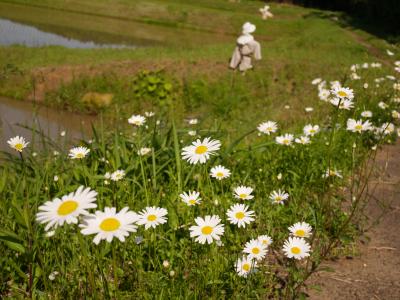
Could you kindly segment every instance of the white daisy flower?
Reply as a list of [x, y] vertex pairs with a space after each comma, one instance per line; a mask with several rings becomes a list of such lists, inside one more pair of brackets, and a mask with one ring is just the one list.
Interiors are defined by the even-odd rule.
[[368, 131], [373, 129], [372, 124], [367, 119], [363, 124], [362, 120], [347, 119], [347, 130], [353, 132], [361, 133], [364, 131]]
[[266, 255], [268, 250], [266, 245], [263, 244], [260, 240], [256, 239], [251, 240], [245, 244], [245, 246], [243, 250], [244, 253], [248, 254], [248, 258], [251, 259], [259, 260], [263, 259]]
[[350, 110], [350, 109], [354, 107], [354, 102], [351, 100], [347, 99], [333, 98], [335, 99], [331, 99], [330, 102], [332, 104], [340, 109]]
[[354, 94], [352, 89], [343, 87], [336, 87], [332, 89], [331, 93], [337, 98], [342, 99], [346, 99], [351, 100], [354, 98]]
[[47, 202], [39, 207], [36, 215], [36, 219], [39, 223], [43, 224], [47, 223], [45, 230], [47, 231], [52, 227], [56, 228], [63, 225], [64, 223], [71, 224], [78, 224], [78, 215], [89, 215], [88, 209], [95, 208], [98, 206], [94, 203], [96, 200], [97, 192], [88, 188], [80, 186], [76, 191], [62, 197], [61, 199], [57, 198]]
[[196, 225], [194, 225], [189, 228], [190, 232], [190, 237], [195, 237], [195, 241], [205, 245], [206, 241], [210, 245], [214, 240], [219, 241], [221, 236], [224, 232], [224, 225], [220, 224], [221, 220], [219, 216], [215, 215], [211, 216], [207, 215], [204, 219], [198, 216], [195, 220]]
[[89, 154], [90, 150], [88, 148], [84, 147], [75, 147], [69, 150], [69, 157], [72, 159], [82, 159], [86, 157]]
[[370, 86], [369, 85], [368, 83], [364, 83], [363, 86], [364, 89], [366, 89]]
[[393, 89], [396, 90], [400, 90], [400, 83], [394, 83], [393, 85]]
[[396, 80], [396, 77], [391, 75], [386, 75], [386, 78], [393, 81]]
[[57, 275], [59, 275], [59, 272], [57, 271], [53, 271], [48, 277], [50, 281], [54, 281], [55, 280]]
[[186, 160], [191, 164], [196, 164], [199, 162], [202, 164], [206, 162], [210, 157], [210, 156], [215, 154], [215, 152], [219, 150], [221, 146], [220, 140], [212, 140], [208, 137], [202, 141], [198, 139], [189, 146], [183, 148], [182, 153], [182, 157]]
[[235, 264], [235, 269], [239, 276], [243, 277], [247, 277], [257, 266], [257, 262], [247, 257], [243, 256], [243, 257], [238, 259]]
[[389, 106], [384, 102], [382, 101], [378, 103], [378, 107], [382, 109], [385, 109]]
[[125, 176], [125, 171], [123, 170], [117, 170], [110, 175], [110, 179], [114, 181], [118, 181], [124, 178]]
[[194, 118], [195, 119], [189, 119], [188, 123], [191, 125], [195, 125], [198, 124], [198, 119]]
[[400, 113], [398, 111], [394, 110], [392, 110], [391, 114], [394, 119], [399, 119], [400, 117]]
[[361, 114], [362, 117], [369, 118], [373, 116], [371, 115], [373, 115], [371, 111], [363, 111]]
[[322, 82], [322, 79], [320, 78], [314, 78], [316, 79], [312, 80], [311, 84], [314, 85], [316, 85]]
[[384, 135], [388, 135], [393, 133], [395, 131], [395, 127], [394, 124], [390, 123], [385, 123], [380, 126], [382, 127], [377, 128], [378, 133], [383, 133]]
[[192, 136], [196, 136], [197, 132], [194, 130], [190, 130], [189, 132], [188, 130], [188, 135]]
[[298, 222], [288, 228], [291, 233], [292, 236], [294, 236], [302, 238], [307, 238], [311, 236], [312, 232], [312, 228], [308, 223], [304, 222]]
[[155, 207], [147, 207], [141, 211], [138, 216], [138, 219], [137, 224], [140, 225], [145, 225], [146, 230], [150, 228], [150, 227], [154, 228], [160, 224], [163, 224], [167, 222], [167, 217], [165, 216], [169, 213], [168, 212], [165, 208]]
[[273, 243], [273, 239], [270, 236], [266, 235], [260, 235], [262, 236], [258, 236], [257, 238], [262, 244], [263, 245], [267, 247], [268, 247]]
[[152, 148], [144, 147], [141, 148], [137, 151], [138, 155], [142, 156], [146, 155], [152, 151]]
[[322, 177], [324, 178], [333, 177], [343, 178], [343, 177], [340, 170], [334, 169], [327, 169], [325, 172]]
[[262, 123], [257, 127], [258, 131], [260, 131], [262, 133], [269, 135], [272, 133], [276, 132], [278, 128], [277, 123], [273, 121], [269, 121]]
[[234, 204], [228, 209], [227, 213], [226, 213], [231, 224], [238, 225], [239, 229], [240, 227], [244, 227], [247, 225], [245, 224], [250, 224], [254, 219], [254, 211], [248, 211], [249, 207], [247, 205], [243, 204]]
[[104, 175], [104, 178], [107, 179], [111, 179], [111, 173], [110, 172], [106, 172]]
[[143, 116], [139, 115], [133, 115], [128, 119], [128, 123], [136, 126], [140, 126], [144, 125], [144, 124], [146, 120], [147, 119]]
[[319, 132], [320, 130], [320, 129], [319, 125], [315, 125], [309, 124], [307, 125], [303, 128], [304, 135], [305, 134], [307, 136], [313, 136]]
[[295, 141], [296, 143], [305, 145], [306, 144], [310, 144], [311, 142], [310, 138], [307, 136], [300, 136], [300, 137], [295, 139]]
[[278, 136], [274, 139], [277, 141], [275, 142], [279, 144], [288, 146], [291, 145], [294, 139], [294, 136], [291, 134], [286, 134], [282, 136]]
[[296, 237], [289, 237], [285, 242], [283, 248], [283, 250], [285, 254], [288, 258], [294, 258], [299, 260], [301, 259], [309, 256], [310, 248], [310, 246], [304, 239]]
[[151, 111], [147, 112], [147, 111], [144, 113], [146, 117], [152, 117], [156, 114], [155, 113]]
[[117, 213], [115, 207], [105, 207], [104, 211], [97, 211], [92, 215], [85, 217], [83, 223], [79, 225], [81, 229], [81, 233], [84, 235], [89, 235], [96, 234], [93, 241], [97, 246], [101, 240], [105, 240], [110, 243], [114, 237], [118, 238], [122, 242], [124, 242], [126, 237], [128, 237], [130, 232], [136, 232], [137, 226], [133, 224], [137, 221], [138, 217], [136, 213], [131, 211], [130, 212], [127, 206]]
[[280, 190], [271, 192], [270, 196], [269, 197], [273, 204], [284, 204], [284, 200], [285, 201], [289, 198], [289, 194], [284, 191], [282, 191], [279, 189]]
[[249, 200], [254, 198], [254, 196], [250, 194], [253, 192], [253, 188], [244, 186], [239, 186], [234, 189], [234, 197], [238, 199], [245, 200]]
[[338, 81], [332, 81], [330, 82], [331, 90], [339, 89], [342, 88], [341, 83]]
[[189, 206], [193, 206], [201, 203], [200, 193], [195, 191], [191, 192], [190, 190], [188, 193], [185, 192], [181, 194], [180, 195], [181, 200], [187, 204]]
[[26, 142], [24, 137], [16, 136], [14, 137], [9, 139], [7, 142], [8, 143], [10, 147], [19, 152], [22, 152], [24, 148], [26, 148], [29, 143], [30, 142]]
[[305, 112], [311, 112], [315, 109], [313, 107], [305, 107]]
[[212, 168], [211, 167], [210, 176], [219, 180], [221, 180], [225, 178], [228, 178], [231, 174], [230, 170], [226, 168], [221, 165], [219, 165], [217, 166]]
[[330, 91], [327, 89], [321, 89], [319, 92], [318, 96], [320, 99], [321, 100], [326, 102], [326, 100], [327, 102], [330, 95]]
[[395, 54], [393, 52], [387, 49], [386, 48], [386, 52], [389, 56], [393, 56]]
[[350, 77], [352, 80], [358, 80], [362, 78], [356, 73], [352, 73], [351, 72]]
[[322, 89], [326, 89], [327, 84], [326, 81], [322, 81], [322, 82], [318, 84], [318, 90], [321, 91]]

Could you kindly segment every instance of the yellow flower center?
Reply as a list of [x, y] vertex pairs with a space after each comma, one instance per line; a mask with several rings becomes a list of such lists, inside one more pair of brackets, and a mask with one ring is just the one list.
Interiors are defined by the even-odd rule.
[[207, 146], [201, 145], [197, 147], [195, 151], [195, 153], [200, 155], [201, 154], [205, 154], [203, 153], [207, 152], [208, 149]]
[[100, 225], [100, 229], [104, 231], [113, 231], [117, 230], [120, 226], [120, 221], [115, 218], [107, 218], [103, 220]]
[[236, 218], [240, 220], [244, 218], [245, 216], [246, 215], [242, 212], [237, 212], [235, 215]]
[[153, 214], [149, 215], [148, 214], [147, 220], [153, 222], [151, 221], [155, 221], [157, 218], [157, 216]]
[[302, 250], [298, 247], [292, 247], [291, 250], [292, 253], [295, 254], [299, 254], [301, 251]]
[[190, 200], [188, 201], [191, 205], [195, 205], [196, 204], [196, 200]]
[[358, 124], [355, 126], [356, 131], [357, 130], [362, 130], [362, 125]]
[[77, 153], [76, 156], [78, 158], [84, 158], [84, 154], [82, 153]]
[[23, 144], [19, 143], [18, 143], [14, 146], [15, 148], [15, 149], [21, 152], [24, 147]]
[[275, 199], [276, 202], [281, 202], [283, 198], [280, 196], [276, 196]]
[[78, 204], [76, 201], [72, 200], [68, 200], [64, 202], [59, 206], [59, 207], [57, 211], [58, 215], [65, 216], [70, 214], [76, 210], [78, 206]]
[[247, 272], [249, 272], [250, 268], [251, 268], [250, 264], [246, 263], [244, 265], [243, 263], [242, 269]]
[[268, 245], [268, 240], [262, 240], [262, 244], [264, 245]]
[[210, 235], [212, 233], [213, 229], [211, 226], [204, 226], [201, 230], [202, 234], [206, 235]]
[[346, 97], [347, 95], [347, 93], [343, 91], [339, 91], [338, 94], [338, 95], [342, 97]]
[[309, 132], [311, 133], [315, 133], [317, 131], [313, 129], [310, 129]]
[[295, 235], [300, 237], [304, 237], [305, 235], [305, 231], [301, 229], [297, 229], [299, 230], [295, 231]]
[[221, 172], [219, 172], [215, 175], [218, 177], [222, 177], [225, 175]]
[[254, 247], [252, 250], [252, 253], [255, 254], [259, 254], [260, 253], [260, 249], [258, 247]]
[[247, 197], [247, 194], [241, 194], [240, 193], [239, 198], [244, 199]]

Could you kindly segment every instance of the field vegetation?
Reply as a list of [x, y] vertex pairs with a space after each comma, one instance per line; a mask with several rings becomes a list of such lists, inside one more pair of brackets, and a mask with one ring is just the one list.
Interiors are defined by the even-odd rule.
[[[339, 14], [285, 5], [271, 5], [276, 18], [264, 22], [257, 13], [263, 2], [249, 1], [234, 3], [226, 1], [113, 1], [82, 1], [21, 1], [0, 2], [0, 6], [22, 6], [26, 12], [49, 8], [56, 13], [86, 16], [74, 23], [76, 33], [84, 29], [89, 18], [100, 18], [106, 22], [134, 22], [168, 31], [185, 31], [187, 40], [198, 33], [209, 40], [198, 45], [197, 36], [183, 48], [178, 39], [164, 45], [146, 48], [80, 50], [57, 47], [29, 48], [20, 46], [0, 47], [0, 93], [23, 100], [35, 94], [39, 81], [51, 80], [50, 72], [65, 72], [66, 65], [78, 72], [71, 79], [55, 84], [36, 100], [58, 108], [97, 114], [99, 122], [94, 125], [91, 140], [67, 142], [62, 131], [58, 140], [51, 140], [37, 129], [31, 141], [4, 138], [17, 155], [2, 153], [0, 169], [0, 251], [0, 295], [11, 298], [62, 299], [66, 298], [221, 299], [266, 298], [289, 299], [306, 298], [304, 283], [324, 260], [350, 250], [364, 221], [362, 211], [367, 201], [366, 184], [373, 173], [372, 164], [379, 146], [396, 141], [399, 114], [400, 89], [395, 68], [399, 68], [397, 48], [364, 32], [345, 28], [338, 20]], [[263, 46], [263, 57], [254, 70], [243, 75], [227, 69], [227, 61], [232, 51], [237, 32], [246, 20], [257, 25], [256, 37]], [[106, 107], [80, 101], [87, 92], [110, 93], [114, 95], [112, 104]], [[36, 23], [35, 14], [25, 16], [21, 8], [19, 16], [10, 9], [7, 18]], [[92, 29], [105, 32], [108, 38], [127, 34], [114, 27]], [[45, 26], [52, 27], [58, 20], [50, 18]], [[386, 55], [387, 48], [396, 53], [394, 57]]]

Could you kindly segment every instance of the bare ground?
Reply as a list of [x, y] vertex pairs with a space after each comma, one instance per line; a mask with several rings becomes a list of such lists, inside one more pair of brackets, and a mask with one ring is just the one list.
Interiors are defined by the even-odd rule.
[[[31, 78], [35, 78], [35, 87], [32, 93], [28, 96], [28, 100], [43, 101], [47, 92], [54, 91], [58, 89], [63, 84], [68, 84], [78, 77], [83, 76], [91, 77], [112, 72], [121, 76], [133, 75], [142, 70], [157, 71], [164, 70], [173, 75], [178, 79], [198, 74], [215, 75], [227, 70], [227, 64], [223, 62], [200, 60], [189, 63], [184, 61], [174, 60], [164, 60], [156, 63], [153, 61], [137, 62], [139, 61], [127, 61], [113, 62], [95, 65], [66, 65], [54, 67], [43, 67], [34, 69], [31, 74]], [[216, 76], [208, 76], [212, 78]]]
[[371, 192], [371, 199], [365, 210], [370, 228], [357, 245], [358, 253], [356, 257], [341, 258], [336, 261], [329, 261], [323, 264], [322, 270], [329, 270], [315, 273], [307, 283], [309, 287], [307, 292], [311, 299], [375, 299], [380, 300], [400, 299], [400, 237], [399, 233], [400, 221], [400, 143], [390, 146], [385, 146], [377, 155], [376, 165], [380, 172], [370, 180], [369, 185]]

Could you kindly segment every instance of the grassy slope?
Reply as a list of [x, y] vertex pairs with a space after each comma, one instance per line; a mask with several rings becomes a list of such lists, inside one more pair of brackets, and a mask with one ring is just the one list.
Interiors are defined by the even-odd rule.
[[[272, 10], [276, 17], [265, 22], [260, 17], [256, 11], [263, 3], [254, 1], [239, 4], [226, 1], [201, 1], [191, 2], [174, 0], [168, 1], [112, 1], [112, 6], [108, 0], [92, 1], [24, 1], [16, 0], [15, 2], [55, 8], [54, 15], [61, 10], [81, 12], [81, 22], [74, 18], [73, 26], [77, 28], [86, 28], [86, 21], [94, 12], [104, 20], [104, 31], [119, 30], [106, 24], [116, 19], [134, 20], [146, 23], [158, 23], [166, 26], [155, 25], [161, 30], [165, 29], [190, 28], [189, 35], [207, 34], [207, 44], [200, 47], [177, 48], [173, 45], [161, 48], [145, 48], [134, 50], [71, 50], [58, 47], [28, 48], [17, 46], [0, 48], [0, 65], [12, 64], [29, 74], [30, 70], [44, 66], [88, 64], [94, 66], [100, 63], [120, 61], [137, 61], [154, 64], [165, 61], [175, 61], [180, 63], [186, 70], [204, 68], [204, 76], [201, 70], [190, 75], [186, 72], [183, 79], [189, 87], [201, 83], [201, 102], [190, 99], [190, 95], [184, 95], [182, 111], [199, 116], [223, 117], [245, 123], [250, 119], [260, 120], [267, 118], [287, 120], [289, 126], [301, 118], [307, 118], [303, 112], [304, 106], [319, 106], [314, 87], [309, 84], [311, 80], [322, 75], [329, 80], [345, 80], [345, 74], [351, 64], [367, 61], [383, 61], [376, 57], [377, 53], [372, 54], [351, 35], [336, 22], [313, 10], [284, 5], [273, 5]], [[239, 31], [243, 21], [251, 21], [257, 25], [256, 38], [262, 42], [264, 60], [256, 63], [256, 71], [249, 73], [244, 77], [235, 75], [233, 89], [231, 85], [233, 73], [226, 68], [212, 72], [214, 64], [225, 65], [232, 51], [234, 44], [234, 33]], [[15, 92], [15, 84], [5, 85], [0, 93], [11, 95]], [[289, 104], [293, 108], [289, 113], [281, 108]], [[377, 45], [383, 47], [386, 43], [378, 40]], [[384, 57], [383, 49], [378, 51], [379, 56]], [[174, 72], [171, 76], [180, 77], [179, 73]], [[47, 22], [54, 24], [54, 20], [50, 18]], [[319, 111], [322, 119], [325, 111]]]

